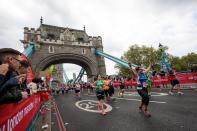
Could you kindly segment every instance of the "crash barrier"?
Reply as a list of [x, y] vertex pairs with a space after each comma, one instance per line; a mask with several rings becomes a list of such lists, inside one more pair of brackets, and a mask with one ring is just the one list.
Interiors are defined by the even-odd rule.
[[33, 94], [26, 99], [25, 99], [18, 103], [6, 104], [4, 104], [0, 105], [0, 131], [20, 131], [29, 130], [30, 123], [31, 125], [33, 120], [34, 122], [36, 117], [35, 117], [38, 113], [43, 102], [48, 101], [49, 97], [49, 96], [48, 92], [44, 91], [40, 91], [34, 94]]
[[[190, 84], [197, 83], [197, 72], [192, 72], [194, 73], [186, 73], [176, 74], [176, 78], [179, 80], [180, 84]], [[166, 85], [170, 84], [170, 79], [169, 81], [170, 76], [164, 76], [162, 77], [158, 76], [154, 76], [152, 79], [153, 83], [153, 87], [156, 87], [162, 85]], [[137, 81], [131, 80], [127, 81], [124, 82], [125, 86], [136, 86], [137, 83], [135, 82]], [[114, 81], [113, 84], [114, 87], [118, 87], [120, 86], [120, 82], [116, 81]]]

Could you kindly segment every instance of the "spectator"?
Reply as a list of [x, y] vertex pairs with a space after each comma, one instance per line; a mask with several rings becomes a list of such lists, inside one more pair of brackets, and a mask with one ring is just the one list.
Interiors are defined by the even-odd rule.
[[[16, 50], [8, 49], [1, 49], [0, 52], [1, 73], [0, 92], [0, 103], [3, 104], [17, 102], [21, 100], [23, 99], [21, 98], [27, 98], [27, 93], [28, 92], [19, 90], [20, 84], [22, 84], [24, 82], [26, 75], [24, 74], [18, 74], [17, 71], [19, 68], [21, 64], [20, 65], [20, 60], [18, 59], [19, 55], [19, 52], [14, 51]], [[7, 72], [6, 69], [6, 68], [8, 68]]]
[[8, 64], [3, 64], [1, 65], [0, 66], [0, 88], [2, 86], [5, 80], [5, 75], [6, 75], [8, 71], [8, 66], [9, 68]]
[[24, 91], [28, 91], [27, 92], [30, 96], [30, 89], [27, 87], [27, 74], [30, 67], [30, 64], [26, 61], [20, 61], [20, 66], [17, 71], [19, 75], [24, 74], [26, 75], [26, 76], [23, 83], [21, 83], [20, 88], [20, 90]]

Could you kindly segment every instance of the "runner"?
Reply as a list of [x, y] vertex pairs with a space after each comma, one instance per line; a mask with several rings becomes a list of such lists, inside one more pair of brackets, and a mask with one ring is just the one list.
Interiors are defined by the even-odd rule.
[[80, 100], [81, 98], [81, 94], [80, 93], [81, 89], [81, 85], [78, 83], [76, 83], [75, 88], [75, 94], [76, 98]]
[[109, 82], [109, 96], [112, 97], [114, 93], [113, 81], [112, 77], [109, 76], [108, 78]]
[[58, 83], [56, 89], [56, 94], [59, 95], [60, 89], [60, 83]]
[[60, 89], [62, 93], [63, 95], [65, 91], [65, 86], [62, 82], [61, 87]]
[[171, 83], [171, 88], [169, 92], [170, 96], [171, 95], [175, 94], [173, 93], [174, 87], [176, 87], [177, 84], [177, 94], [181, 95], [185, 94], [184, 93], [180, 91], [180, 84], [177, 78], [176, 77], [176, 73], [173, 67], [169, 72], [169, 79]]
[[125, 82], [123, 78], [121, 78], [120, 83], [120, 90], [118, 95], [120, 96], [118, 97], [123, 97], [125, 89]]
[[137, 85], [138, 83], [137, 88], [138, 93], [142, 98], [141, 103], [139, 107], [139, 111], [141, 112], [143, 111], [146, 116], [149, 117], [151, 116], [148, 110], [149, 100], [148, 92], [147, 87], [147, 79], [148, 79], [146, 75], [149, 71], [151, 68], [151, 66], [149, 66], [144, 72], [141, 67], [136, 67], [136, 69], [137, 73], [134, 72], [132, 68], [130, 62], [129, 65], [131, 73], [133, 73], [134, 77], [138, 78], [137, 79]]
[[105, 113], [103, 106], [104, 100], [104, 92], [103, 88], [104, 84], [103, 80], [102, 80], [100, 75], [98, 75], [97, 78], [96, 82], [95, 80], [96, 95], [98, 99], [99, 103], [98, 101], [98, 109], [102, 115], [106, 115], [106, 111]]
[[92, 94], [93, 90], [92, 84], [89, 82], [87, 83], [88, 95]]
[[106, 100], [107, 104], [110, 100], [109, 93], [109, 83], [108, 76], [106, 76], [105, 78], [104, 76], [103, 84], [104, 82], [104, 86], [103, 87], [106, 98]]

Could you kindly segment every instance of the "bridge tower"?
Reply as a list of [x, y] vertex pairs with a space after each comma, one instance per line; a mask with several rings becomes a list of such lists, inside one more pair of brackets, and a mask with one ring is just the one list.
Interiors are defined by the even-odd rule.
[[100, 36], [89, 36], [86, 32], [85, 28], [82, 30], [74, 29], [67, 27], [60, 27], [51, 25], [43, 24], [43, 22], [41, 22], [40, 27], [36, 28], [38, 29], [32, 28], [24, 27], [24, 40], [21, 40], [24, 46], [24, 48], [27, 48], [29, 43], [34, 43], [35, 45], [35, 50], [33, 54], [29, 57], [29, 62], [31, 63], [33, 71], [37, 77], [39, 73], [39, 72], [44, 70], [48, 68], [51, 64], [70, 63], [76, 64], [80, 66], [85, 69], [87, 73], [88, 79], [90, 79], [97, 75], [97, 74], [106, 75], [106, 71], [104, 58], [100, 56], [95, 55], [95, 49], [97, 48], [102, 51], [103, 51], [102, 39]]

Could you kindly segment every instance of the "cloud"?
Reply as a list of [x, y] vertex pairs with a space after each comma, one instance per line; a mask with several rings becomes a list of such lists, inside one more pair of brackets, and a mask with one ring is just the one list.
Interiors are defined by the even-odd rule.
[[[36, 28], [39, 27], [39, 20], [42, 15], [44, 19], [44, 23], [60, 26], [64, 26], [79, 29], [83, 29], [83, 25], [86, 25], [87, 34], [95, 36], [101, 36], [103, 40], [104, 51], [119, 58], [128, 47], [134, 44], [152, 46], [157, 48], [159, 42], [169, 47], [168, 52], [174, 55], [179, 56], [185, 55], [190, 52], [197, 52], [197, 41], [196, 37], [197, 31], [197, 0], [128, 0], [85, 0], [81, 1], [75, 0], [41, 0], [27, 0], [29, 1], [21, 0], [14, 1], [12, 0], [0, 1], [0, 15], [1, 19], [0, 24], [0, 48], [11, 47], [22, 51], [23, 49], [22, 45], [19, 41], [19, 39], [23, 39], [23, 27], [27, 26]], [[107, 70], [108, 73], [115, 73], [115, 70], [112, 68], [114, 64], [113, 62], [106, 60]], [[75, 69], [68, 69], [73, 71]]]

